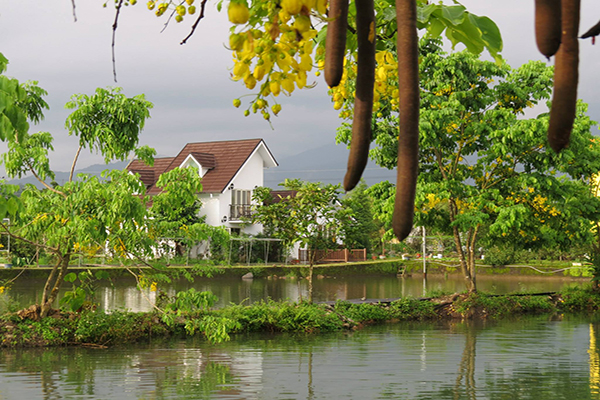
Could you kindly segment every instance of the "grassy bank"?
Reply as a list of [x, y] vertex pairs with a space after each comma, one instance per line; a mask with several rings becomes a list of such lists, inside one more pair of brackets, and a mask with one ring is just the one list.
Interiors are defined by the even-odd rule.
[[408, 298], [386, 303], [371, 304], [367, 303], [357, 304], [340, 301], [334, 304], [316, 304], [281, 302], [263, 302], [248, 306], [234, 305], [216, 310], [210, 308], [212, 295], [197, 292], [171, 299], [161, 304], [162, 310], [145, 313], [118, 311], [108, 314], [98, 311], [88, 310], [78, 313], [56, 311], [50, 316], [41, 320], [36, 317], [36, 310], [32, 308], [0, 317], [0, 347], [60, 346], [74, 345], [95, 346], [110, 346], [176, 336], [201, 335], [214, 342], [228, 340], [232, 334], [247, 332], [287, 332], [312, 333], [359, 329], [366, 325], [412, 320], [466, 319], [475, 318], [501, 318], [537, 314], [594, 313], [600, 309], [600, 295], [588, 289], [570, 289], [563, 292], [550, 295], [518, 295], [496, 296], [483, 293], [471, 294], [460, 294], [432, 299], [418, 299]]

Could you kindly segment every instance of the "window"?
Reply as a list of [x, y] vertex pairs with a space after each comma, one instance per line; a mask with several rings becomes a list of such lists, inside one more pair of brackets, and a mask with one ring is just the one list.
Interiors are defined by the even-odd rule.
[[244, 217], [250, 217], [252, 190], [232, 190], [232, 194], [230, 210], [230, 220], [239, 220]]

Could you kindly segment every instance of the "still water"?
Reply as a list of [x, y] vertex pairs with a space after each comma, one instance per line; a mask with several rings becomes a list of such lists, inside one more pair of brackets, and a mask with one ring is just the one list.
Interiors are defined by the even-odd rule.
[[582, 319], [554, 320], [546, 316], [518, 320], [493, 322], [405, 323], [366, 328], [357, 332], [319, 335], [238, 335], [229, 343], [211, 345], [199, 340], [192, 340], [104, 349], [66, 348], [7, 350], [0, 351], [0, 399], [318, 399], [579, 399], [600, 399], [600, 323]]
[[[392, 276], [375, 276], [315, 277], [313, 299], [317, 302], [365, 298], [370, 299], [379, 299], [405, 297], [431, 297], [443, 292], [452, 293], [465, 290], [464, 279], [456, 275], [445, 277], [441, 275], [431, 275], [425, 280], [416, 276], [403, 278]], [[308, 296], [308, 286], [306, 280], [275, 278], [269, 279], [265, 278], [246, 280], [239, 278], [217, 277], [210, 279], [197, 279], [193, 282], [181, 281], [159, 287], [169, 295], [173, 295], [178, 291], [193, 288], [200, 291], [209, 290], [219, 297], [219, 306], [235, 303], [248, 304], [267, 299], [297, 301]], [[104, 310], [123, 308], [133, 311], [150, 311], [157, 292], [137, 290], [135, 279], [126, 277], [111, 282], [101, 281], [96, 288], [96, 299]], [[483, 291], [499, 294], [525, 292], [536, 292], [557, 291], [569, 285], [582, 285], [589, 281], [573, 278], [514, 276], [493, 276], [479, 275], [478, 280], [478, 288]], [[6, 306], [6, 302], [10, 301], [22, 306], [33, 304], [40, 300], [44, 280], [22, 279], [16, 281], [10, 291], [0, 297], [0, 313]], [[69, 288], [69, 284], [64, 284], [63, 292]]]

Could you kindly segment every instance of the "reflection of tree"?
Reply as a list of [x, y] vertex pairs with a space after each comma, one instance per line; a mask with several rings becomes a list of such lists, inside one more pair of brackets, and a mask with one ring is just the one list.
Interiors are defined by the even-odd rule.
[[600, 392], [600, 357], [597, 346], [597, 334], [593, 324], [590, 324], [590, 328], [589, 351], [589, 369], [590, 367], [589, 377], [590, 393], [597, 396]]
[[314, 388], [313, 384], [312, 365], [313, 352], [312, 345], [308, 350], [309, 352], [308, 357], [309, 355], [308, 364], [308, 395], [307, 399], [310, 400], [314, 399]]
[[[476, 347], [476, 341], [477, 331], [472, 321], [468, 321], [465, 325], [465, 346], [459, 368], [454, 389], [454, 400], [465, 397], [471, 400], [476, 398], [475, 373]], [[464, 396], [461, 395], [463, 391], [464, 389]], [[464, 388], [462, 387], [464, 379]]]

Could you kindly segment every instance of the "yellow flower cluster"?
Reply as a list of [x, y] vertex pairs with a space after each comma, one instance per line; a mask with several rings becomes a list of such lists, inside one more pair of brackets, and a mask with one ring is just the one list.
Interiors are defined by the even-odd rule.
[[[297, 88], [301, 89], [307, 86], [307, 73], [313, 69], [313, 56], [314, 42], [317, 32], [313, 27], [311, 17], [321, 18], [326, 12], [326, 0], [284, 0], [280, 3], [267, 1], [256, 2], [248, 12], [248, 20], [241, 8], [245, 7], [245, 3], [237, 3], [231, 2], [229, 10], [236, 6], [236, 13], [229, 12], [229, 21], [238, 26], [233, 28], [229, 40], [229, 46], [233, 53], [232, 80], [241, 81], [251, 90], [258, 86], [258, 92], [250, 107], [243, 112], [249, 116], [250, 110], [255, 113], [260, 111], [265, 119], [269, 120], [272, 113], [277, 116], [282, 106], [276, 103], [269, 107], [269, 96], [273, 99], [283, 93], [289, 95]], [[234, 99], [234, 106], [241, 107], [241, 99]]]
[[158, 17], [162, 16], [171, 6], [174, 10], [174, 18], [177, 23], [182, 22], [186, 15], [192, 15], [196, 13], [196, 7], [194, 4], [194, 0], [186, 0], [178, 4], [175, 4], [170, 1], [168, 2], [160, 2], [156, 0], [149, 0], [147, 3], [147, 9], [154, 11], [156, 16]]
[[[374, 92], [374, 105], [373, 110], [376, 114], [380, 109], [382, 101], [388, 101], [391, 107], [397, 110], [398, 104], [398, 84], [397, 73], [398, 65], [396, 57], [393, 53], [387, 50], [376, 51], [376, 62]], [[345, 100], [354, 99], [355, 91], [353, 84], [355, 80], [357, 71], [356, 67], [356, 63], [345, 63], [344, 72], [340, 84], [336, 87], [330, 90], [335, 109], [340, 111], [339, 117], [343, 119], [348, 119], [352, 117], [352, 103]], [[322, 69], [324, 65], [320, 60], [318, 68]], [[380, 112], [376, 116], [381, 117]]]

